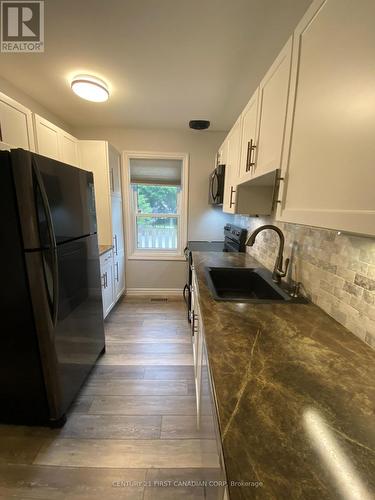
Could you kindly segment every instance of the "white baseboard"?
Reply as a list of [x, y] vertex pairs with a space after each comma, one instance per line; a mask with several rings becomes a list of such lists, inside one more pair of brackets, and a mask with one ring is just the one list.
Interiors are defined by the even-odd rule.
[[166, 288], [127, 288], [125, 292], [126, 295], [131, 296], [137, 295], [140, 296], [156, 295], [157, 296], [173, 296], [182, 295], [184, 289]]

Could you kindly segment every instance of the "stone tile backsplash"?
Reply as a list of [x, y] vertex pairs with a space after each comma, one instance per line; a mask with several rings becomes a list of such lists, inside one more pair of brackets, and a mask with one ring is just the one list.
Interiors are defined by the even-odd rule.
[[[251, 231], [262, 224], [276, 224], [283, 232], [286, 240], [284, 257], [292, 259], [287, 278], [302, 282], [304, 293], [314, 303], [373, 348], [375, 348], [375, 239], [339, 233], [335, 231], [288, 223], [276, 222], [270, 217], [259, 218], [235, 215], [235, 223]], [[278, 246], [278, 236], [272, 231], [264, 231], [259, 234], [253, 247], [248, 247], [247, 252], [272, 271]]]

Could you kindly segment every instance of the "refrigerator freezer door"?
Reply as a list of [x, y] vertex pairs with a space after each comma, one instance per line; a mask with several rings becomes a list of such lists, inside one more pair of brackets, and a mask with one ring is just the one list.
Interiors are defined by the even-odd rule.
[[40, 205], [41, 201], [47, 202], [52, 222], [54, 236], [57, 244], [83, 237], [87, 235], [96, 233], [96, 220], [93, 175], [89, 172], [22, 150], [11, 150], [11, 163], [14, 181], [16, 187], [18, 206], [22, 227], [24, 250], [33, 250], [46, 247], [46, 238], [48, 226], [45, 216], [47, 211]]

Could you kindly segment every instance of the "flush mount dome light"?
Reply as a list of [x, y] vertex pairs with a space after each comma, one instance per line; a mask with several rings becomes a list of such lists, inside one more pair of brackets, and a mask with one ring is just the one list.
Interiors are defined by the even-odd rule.
[[95, 77], [87, 75], [79, 75], [74, 77], [71, 83], [71, 87], [74, 93], [83, 99], [95, 102], [103, 102], [109, 99], [109, 92], [107, 84], [103, 81]]

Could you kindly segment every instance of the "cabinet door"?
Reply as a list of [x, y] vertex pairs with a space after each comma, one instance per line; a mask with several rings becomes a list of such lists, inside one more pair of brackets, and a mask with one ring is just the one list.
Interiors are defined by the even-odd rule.
[[59, 135], [61, 156], [61, 161], [68, 164], [75, 166], [80, 167], [79, 150], [79, 142], [76, 138], [69, 134], [61, 130]]
[[36, 142], [37, 148], [37, 152], [42, 155], [56, 160], [61, 160], [61, 154], [59, 132], [60, 129], [50, 122], [46, 120], [40, 116], [35, 114], [34, 116], [35, 120]]
[[220, 147], [217, 154], [216, 161], [216, 166], [219, 165], [226, 165], [227, 161], [227, 142], [226, 139]]
[[201, 413], [202, 399], [203, 398], [202, 391], [202, 365], [203, 343], [203, 333], [202, 320], [200, 312], [199, 304], [195, 311], [196, 317], [195, 319], [197, 331], [196, 332], [196, 358], [195, 373], [196, 391], [197, 413], [198, 419]]
[[259, 108], [258, 135], [256, 153], [256, 162], [254, 168], [254, 176], [259, 176], [274, 170], [281, 168], [281, 163], [287, 108], [289, 88], [292, 48], [292, 37], [291, 37], [271, 67], [262, 81], [259, 88]]
[[103, 141], [84, 140], [79, 142], [80, 155], [81, 163], [81, 167], [89, 171], [92, 171], [94, 175], [96, 212], [98, 229], [98, 240], [100, 245], [113, 245], [112, 222], [112, 214], [108, 164], [108, 154], [107, 143]]
[[257, 123], [258, 99], [259, 90], [257, 89], [244, 110], [242, 114], [241, 148], [240, 161], [240, 181], [243, 182], [248, 180], [251, 178], [255, 164], [256, 139]]
[[241, 123], [241, 116], [235, 124], [229, 133], [226, 141], [227, 143], [227, 163], [225, 173], [224, 198], [223, 205], [223, 211], [229, 213], [235, 213], [236, 209], [236, 195], [237, 185], [239, 181], [239, 165], [241, 141], [241, 131], [240, 127]]
[[375, 1], [361, 1], [354, 10], [351, 0], [328, 0], [314, 2], [295, 31], [291, 85], [292, 92], [289, 107], [286, 146], [282, 176], [286, 175], [286, 185], [283, 192], [282, 206], [278, 213], [280, 220], [366, 234], [375, 235], [374, 161], [375, 155], [374, 131], [375, 127], [375, 71], [374, 67], [375, 39], [374, 23], [375, 15]]
[[32, 112], [14, 100], [0, 93], [0, 142], [3, 142], [13, 147], [22, 148], [26, 150], [34, 151], [34, 138], [32, 122]]
[[103, 312], [104, 318], [106, 317], [112, 308], [114, 303], [114, 287], [113, 264], [112, 252], [108, 252], [101, 256], [100, 260], [101, 272], [102, 290]]
[[110, 184], [111, 194], [114, 195], [121, 196], [121, 170], [120, 155], [112, 146], [108, 145], [108, 159], [110, 180]]
[[114, 257], [114, 267], [113, 271], [114, 281], [114, 300], [116, 301], [120, 298], [123, 293], [125, 289], [125, 263], [124, 254], [122, 254]]
[[112, 216], [112, 223], [113, 239], [114, 253], [116, 256], [124, 253], [124, 241], [123, 218], [123, 208], [122, 199], [116, 196], [111, 196]]
[[[225, 464], [222, 449], [222, 444], [218, 421], [214, 390], [210, 374], [206, 345], [204, 336], [203, 334], [202, 349], [202, 362], [201, 385], [201, 398], [205, 400], [205, 414], [200, 413], [198, 417], [198, 425], [200, 428], [205, 421], [206, 431], [210, 439], [216, 439], [219, 466], [216, 470], [208, 471], [207, 478], [208, 485], [206, 491], [206, 499], [224, 500], [225, 496], [225, 491], [226, 475]], [[213, 481], [212, 473], [215, 473], [215, 481]]]

